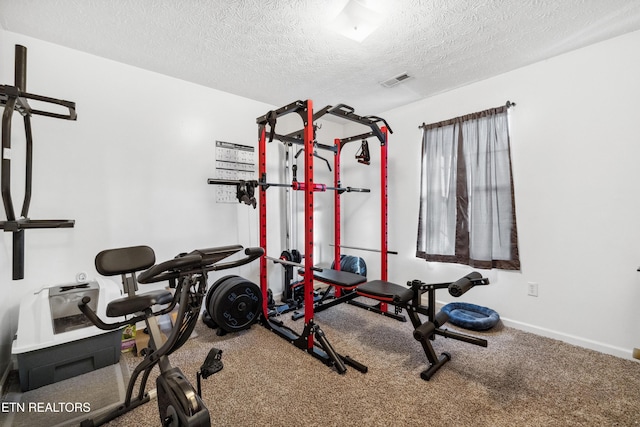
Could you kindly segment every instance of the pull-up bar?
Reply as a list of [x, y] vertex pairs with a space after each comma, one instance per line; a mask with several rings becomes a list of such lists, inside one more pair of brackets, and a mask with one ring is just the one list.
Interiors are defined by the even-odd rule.
[[[362, 116], [355, 114], [354, 109], [346, 104], [339, 104], [336, 106], [327, 106], [313, 113], [312, 114], [312, 123], [327, 114], [339, 117], [369, 127], [371, 132], [340, 140], [343, 143], [349, 142], [355, 139], [363, 139], [376, 136], [382, 144], [386, 144], [386, 138], [385, 133], [378, 124], [382, 122], [389, 133], [393, 133], [389, 125], [384, 119], [374, 115]], [[277, 118], [287, 114], [296, 112], [298, 113], [306, 108], [305, 102], [301, 101], [294, 102], [257, 118], [256, 121], [259, 125], [264, 126], [269, 125], [270, 129], [268, 136], [268, 141], [271, 142], [274, 138], [284, 142], [305, 145], [304, 134], [306, 127], [298, 131], [290, 133], [286, 135], [280, 135], [275, 132]], [[326, 149], [336, 152], [336, 146], [321, 145], [316, 143], [314, 147]]]
[[[24, 230], [38, 228], [73, 228], [75, 220], [34, 220], [27, 218], [31, 199], [32, 179], [32, 164], [33, 142], [31, 127], [31, 115], [37, 115], [66, 120], [76, 120], [75, 103], [32, 94], [26, 92], [26, 58], [27, 50], [25, 46], [15, 45], [15, 86], [0, 85], [0, 106], [4, 106], [2, 121], [2, 149], [1, 188], [3, 204], [7, 220], [0, 222], [0, 228], [7, 232], [13, 232], [13, 280], [24, 279]], [[15, 110], [23, 116], [26, 140], [26, 169], [24, 198], [20, 218], [16, 218], [11, 193], [11, 162], [12, 158], [11, 133], [12, 118]], [[32, 100], [64, 107], [68, 110], [68, 114], [55, 113], [31, 108], [27, 100]]]

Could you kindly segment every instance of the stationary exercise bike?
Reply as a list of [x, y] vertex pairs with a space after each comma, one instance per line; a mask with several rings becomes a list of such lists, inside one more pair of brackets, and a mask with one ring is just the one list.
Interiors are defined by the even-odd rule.
[[[121, 275], [126, 296], [108, 303], [106, 314], [110, 317], [130, 316], [129, 320], [113, 323], [104, 323], [89, 306], [90, 298], [86, 296], [78, 305], [81, 311], [100, 329], [111, 330], [144, 321], [149, 335], [149, 347], [144, 351], [145, 357], [133, 371], [127, 389], [125, 401], [113, 410], [101, 416], [83, 421], [80, 426], [85, 427], [101, 425], [149, 401], [151, 396], [145, 390], [148, 378], [153, 368], [158, 364], [160, 373], [156, 381], [157, 398], [161, 423], [165, 426], [211, 426], [210, 415], [200, 396], [200, 376], [205, 378], [222, 369], [221, 351], [213, 347], [198, 373], [198, 391], [191, 385], [179, 368], [171, 366], [168, 356], [186, 342], [196, 325], [207, 286], [207, 272], [237, 267], [259, 258], [263, 253], [262, 248], [247, 248], [244, 252], [246, 256], [238, 260], [221, 263], [219, 261], [244, 249], [239, 245], [193, 250], [156, 265], [154, 250], [147, 246], [137, 246], [105, 250], [96, 255], [95, 264], [98, 272], [106, 276]], [[177, 306], [177, 314], [173, 327], [165, 342], [159, 326], [157, 317], [172, 312]], [[167, 281], [174, 292], [164, 289], [136, 294], [137, 283], [152, 283]], [[142, 373], [138, 392], [134, 397], [134, 389], [138, 378]]]

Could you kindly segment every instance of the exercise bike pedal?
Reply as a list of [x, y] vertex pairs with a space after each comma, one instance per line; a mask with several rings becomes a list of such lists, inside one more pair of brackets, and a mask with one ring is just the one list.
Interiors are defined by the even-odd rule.
[[223, 364], [221, 358], [222, 350], [218, 349], [214, 347], [210, 351], [200, 369], [196, 374], [197, 380], [197, 393], [200, 398], [202, 394], [201, 378], [205, 379], [218, 372], [223, 369]]
[[223, 369], [223, 364], [221, 358], [222, 350], [218, 349], [214, 347], [209, 352], [204, 362], [200, 368], [200, 372], [203, 378], [206, 379], [210, 376], [218, 372]]

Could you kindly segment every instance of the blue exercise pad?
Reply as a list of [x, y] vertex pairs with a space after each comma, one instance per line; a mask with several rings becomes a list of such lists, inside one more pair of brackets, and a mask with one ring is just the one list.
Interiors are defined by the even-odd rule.
[[451, 323], [466, 329], [481, 331], [490, 329], [496, 325], [500, 318], [497, 312], [489, 308], [467, 303], [454, 302], [445, 305], [442, 309], [448, 316]]

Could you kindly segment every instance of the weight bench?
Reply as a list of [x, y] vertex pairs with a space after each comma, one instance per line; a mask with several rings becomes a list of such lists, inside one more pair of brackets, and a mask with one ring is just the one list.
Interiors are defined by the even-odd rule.
[[[354, 290], [360, 285], [366, 282], [366, 277], [354, 273], [338, 270], [324, 268], [314, 270], [314, 280], [315, 280], [330, 286], [320, 293], [314, 300], [314, 305], [313, 309], [316, 313], [345, 302], [352, 301], [357, 296]], [[304, 312], [296, 311], [291, 318], [296, 321], [304, 316]], [[302, 275], [304, 271], [299, 271]]]
[[[374, 305], [364, 304], [358, 301], [353, 300], [358, 297], [357, 289], [368, 281], [366, 277], [358, 274], [346, 271], [330, 269], [323, 269], [314, 270], [314, 280], [325, 284], [330, 287], [321, 292], [314, 302], [314, 313], [323, 311], [329, 308], [342, 303], [348, 303], [400, 321], [406, 321], [406, 317], [400, 314], [398, 309], [394, 312], [389, 312], [384, 305], [387, 301], [380, 299], [378, 304]], [[303, 312], [295, 312], [291, 319], [296, 320], [304, 316]]]
[[[428, 368], [419, 374], [423, 380], [429, 380], [436, 372], [440, 368], [451, 359], [451, 355], [444, 351], [439, 357], [434, 350], [431, 341], [438, 335], [458, 340], [487, 348], [488, 342], [483, 339], [441, 328], [448, 320], [448, 315], [442, 311], [436, 312], [436, 290], [447, 288], [452, 296], [459, 297], [475, 286], [488, 285], [490, 281], [477, 272], [472, 272], [454, 282], [428, 284], [418, 280], [407, 282], [408, 287], [381, 280], [366, 281], [365, 277], [352, 273], [327, 269], [320, 272], [314, 272], [314, 278], [318, 281], [350, 291], [328, 302], [314, 305], [315, 311], [321, 311], [343, 302], [348, 302], [363, 307], [371, 307], [370, 310], [380, 312], [378, 308], [381, 304], [389, 304], [395, 307], [397, 316], [404, 308], [414, 328], [413, 337], [421, 343], [428, 361]], [[378, 305], [372, 306], [352, 300], [360, 296], [378, 301]], [[429, 301], [426, 306], [422, 304], [422, 296], [426, 293]], [[420, 314], [427, 317], [426, 321], [422, 321]]]

